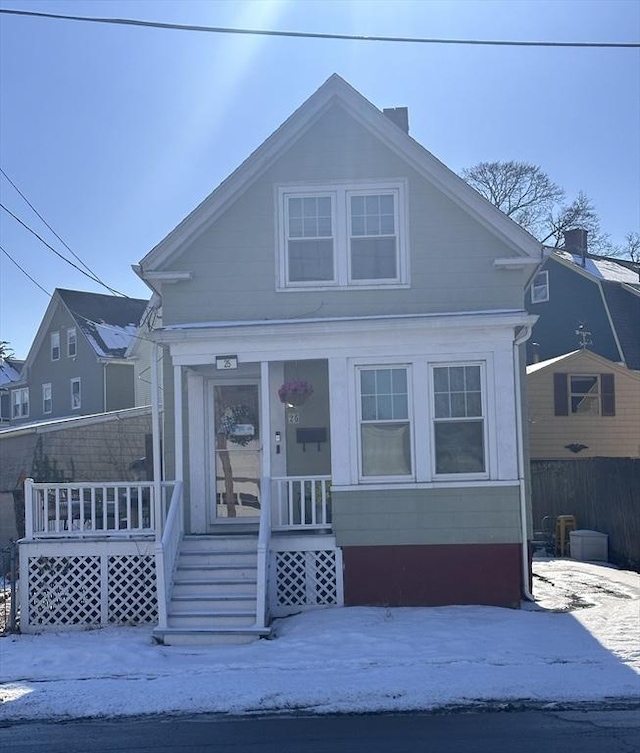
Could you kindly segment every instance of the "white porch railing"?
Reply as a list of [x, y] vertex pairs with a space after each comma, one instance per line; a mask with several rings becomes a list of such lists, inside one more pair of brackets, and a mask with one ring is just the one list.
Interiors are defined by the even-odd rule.
[[330, 476], [299, 476], [273, 478], [272, 523], [272, 530], [302, 530], [331, 528], [331, 521]]
[[39, 483], [27, 478], [25, 482], [25, 536], [27, 540], [45, 538], [81, 538], [98, 535], [111, 537], [155, 534], [157, 522], [161, 527], [165, 515], [167, 494], [174, 482], [163, 482], [160, 486], [160, 499], [156, 499], [154, 482], [129, 482], [69, 483], [63, 484]]
[[160, 628], [167, 628], [168, 608], [170, 600], [174, 573], [181, 543], [184, 533], [184, 510], [182, 488], [182, 481], [175, 481], [173, 492], [163, 528], [161, 538], [157, 539], [156, 549], [158, 611], [158, 624]]

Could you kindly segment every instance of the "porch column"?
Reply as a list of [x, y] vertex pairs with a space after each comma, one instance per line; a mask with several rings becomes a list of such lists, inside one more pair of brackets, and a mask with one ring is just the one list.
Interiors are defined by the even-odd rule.
[[[266, 480], [271, 478], [271, 450], [273, 438], [271, 428], [271, 394], [269, 376], [269, 362], [261, 361], [260, 399], [260, 413], [262, 445], [261, 477]], [[261, 496], [270, 499], [269, 490], [263, 490]]]
[[183, 380], [182, 367], [179, 365], [174, 365], [174, 413], [175, 435], [174, 448], [175, 462], [174, 477], [176, 481], [182, 481], [184, 476], [183, 461], [183, 445], [184, 441], [183, 432]]
[[[154, 497], [156, 501], [156, 511], [160, 511], [161, 489], [161, 433], [160, 410], [159, 366], [160, 358], [160, 349], [157, 343], [153, 341], [151, 352], [151, 389], [152, 411], [152, 442]], [[163, 521], [161, 515], [161, 519], [156, 520], [156, 535], [161, 536]]]
[[328, 358], [331, 440], [331, 475], [332, 485], [341, 486], [352, 484], [350, 468], [357, 466], [351, 464], [351, 439], [354, 429], [350, 425], [350, 398], [348, 364], [346, 358]]

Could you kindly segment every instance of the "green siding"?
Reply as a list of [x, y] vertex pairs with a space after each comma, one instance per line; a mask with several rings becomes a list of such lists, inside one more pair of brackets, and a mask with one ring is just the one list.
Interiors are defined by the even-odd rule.
[[502, 486], [447, 489], [421, 489], [332, 491], [333, 525], [338, 546], [406, 545], [411, 544], [460, 544], [517, 543], [521, 541], [519, 502], [519, 490], [517, 486]]
[[[192, 271], [192, 280], [166, 286], [163, 292], [163, 315], [165, 324], [244, 319], [296, 318], [320, 308], [325, 317], [451, 312], [523, 307], [524, 271], [506, 271], [493, 268], [494, 258], [514, 255], [498, 239], [421, 176], [413, 167], [339, 108], [332, 107], [269, 168], [211, 225], [185, 246], [182, 253], [171, 260], [171, 269]], [[302, 182], [377, 180], [408, 180], [409, 249], [410, 289], [294, 291], [276, 292], [277, 241], [275, 185]]]

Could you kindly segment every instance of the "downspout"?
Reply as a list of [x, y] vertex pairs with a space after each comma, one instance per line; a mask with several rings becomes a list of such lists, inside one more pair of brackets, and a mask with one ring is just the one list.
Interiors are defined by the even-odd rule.
[[160, 349], [157, 343], [153, 341], [151, 352], [151, 391], [152, 413], [152, 443], [154, 498], [156, 502], [156, 539], [161, 540], [164, 521], [160, 502], [161, 498], [161, 431], [160, 412], [159, 359]]
[[534, 602], [535, 598], [531, 592], [528, 578], [529, 568], [527, 513], [525, 478], [524, 443], [522, 416], [523, 405], [522, 398], [520, 355], [519, 347], [532, 335], [532, 325], [524, 325], [516, 335], [513, 348], [514, 356], [515, 391], [516, 415], [518, 481], [519, 485], [521, 529], [522, 589], [525, 599]]

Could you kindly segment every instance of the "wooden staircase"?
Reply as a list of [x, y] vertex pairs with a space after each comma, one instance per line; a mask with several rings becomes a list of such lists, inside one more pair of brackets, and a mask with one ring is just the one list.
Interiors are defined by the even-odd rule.
[[257, 532], [245, 529], [231, 532], [228, 526], [210, 535], [185, 535], [180, 547], [168, 611], [167, 627], [154, 629], [154, 638], [165, 645], [195, 645], [247, 643], [269, 634], [270, 629], [256, 626], [257, 600]]

